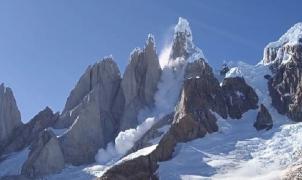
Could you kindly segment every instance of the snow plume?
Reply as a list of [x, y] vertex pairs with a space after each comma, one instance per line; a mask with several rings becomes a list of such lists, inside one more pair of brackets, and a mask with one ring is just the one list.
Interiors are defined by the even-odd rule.
[[159, 56], [159, 62], [162, 69], [166, 66], [168, 65], [169, 61], [169, 57], [171, 53], [172, 47], [172, 46], [170, 43], [169, 45], [165, 45], [162, 51]]
[[108, 144], [106, 149], [100, 149], [96, 156], [96, 161], [101, 164], [105, 164], [109, 165], [115, 162], [128, 152], [133, 146], [135, 142], [141, 138], [152, 126], [155, 122], [165, 115], [173, 111], [176, 104], [178, 100], [180, 94], [184, 76], [184, 72], [186, 61], [182, 58], [178, 58], [174, 60], [169, 59], [171, 48], [171, 46], [167, 46], [162, 52], [159, 59], [161, 63], [162, 69], [162, 73], [160, 81], [158, 84], [158, 90], [155, 95], [155, 106], [152, 110], [146, 109], [140, 110], [138, 117], [138, 121], [142, 123], [134, 129], [129, 129], [125, 131], [119, 133], [114, 142]]
[[144, 122], [136, 127], [136, 129], [129, 129], [125, 131], [119, 133], [115, 140], [115, 144], [111, 143], [108, 144], [106, 149], [99, 149], [99, 150], [95, 158], [97, 162], [101, 164], [105, 164], [109, 163], [109, 164], [113, 163], [127, 153], [127, 151], [131, 149], [136, 141], [149, 129], [151, 128], [154, 122], [154, 118], [147, 118]]

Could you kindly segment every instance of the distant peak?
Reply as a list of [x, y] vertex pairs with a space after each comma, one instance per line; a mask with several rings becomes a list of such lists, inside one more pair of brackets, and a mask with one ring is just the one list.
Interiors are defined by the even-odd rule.
[[288, 43], [289, 44], [293, 45], [295, 44], [302, 43], [302, 22], [298, 22], [300, 23], [297, 23], [293, 26], [284, 34], [280, 37], [278, 41], [270, 43], [269, 43], [268, 47], [279, 47]]
[[190, 41], [192, 41], [192, 34], [190, 26], [188, 20], [184, 18], [180, 17], [179, 18], [178, 22], [174, 29], [175, 36], [177, 36], [179, 33], [184, 34], [185, 34], [187, 38], [189, 38]]
[[274, 62], [277, 60], [282, 62], [283, 63], [289, 62], [288, 60], [292, 53], [290, 53], [286, 51], [281, 47], [300, 45], [302, 44], [302, 22], [298, 22], [300, 23], [297, 23], [293, 26], [276, 41], [270, 43], [265, 47], [264, 52], [262, 63], [267, 64]]
[[154, 44], [155, 43], [155, 39], [153, 34], [148, 34], [147, 41], [146, 42], [147, 44], [152, 43]]
[[185, 18], [179, 17], [178, 23], [177, 24], [174, 28], [174, 36], [171, 53], [170, 55], [170, 59], [183, 58], [187, 61], [192, 62], [198, 59], [203, 59], [205, 60], [202, 50], [195, 46], [193, 42], [192, 32], [189, 23]]

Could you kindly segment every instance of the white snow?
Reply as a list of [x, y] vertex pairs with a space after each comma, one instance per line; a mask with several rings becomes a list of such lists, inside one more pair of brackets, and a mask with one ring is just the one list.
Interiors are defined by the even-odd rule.
[[13, 175], [19, 175], [21, 171], [23, 163], [25, 162], [28, 156], [29, 150], [30, 149], [25, 149], [25, 150], [15, 153], [12, 154], [8, 156], [3, 160], [1, 161], [0, 159], [0, 177], [4, 176]]
[[187, 38], [187, 40], [188, 40], [192, 42], [193, 38], [192, 40], [192, 34], [191, 29], [189, 23], [185, 18], [179, 17], [178, 23], [175, 27], [174, 30], [175, 34], [174, 34], [176, 37], [177, 33], [185, 33]]
[[[108, 144], [106, 149], [100, 149], [96, 155], [95, 160], [102, 165], [107, 164], [113, 164], [124, 155], [127, 151], [131, 149], [136, 141], [143, 136], [144, 133], [151, 128], [154, 123], [159, 119], [173, 111], [176, 105], [181, 89], [183, 81], [184, 73], [186, 62], [183, 58], [179, 58], [175, 60], [170, 60], [168, 55], [161, 55], [160, 62], [167, 62], [163, 69], [160, 81], [158, 85], [158, 90], [155, 95], [155, 106], [150, 112], [150, 109], [145, 109], [141, 110], [138, 116], [138, 120], [142, 123], [134, 129], [129, 129], [125, 131], [119, 133], [114, 142]], [[170, 47], [166, 49], [169, 51]]]
[[[276, 60], [280, 60], [283, 64], [287, 64], [285, 63], [289, 62], [291, 56], [292, 55], [287, 52], [285, 52], [283, 48], [280, 48], [286, 46], [291, 46], [299, 44], [302, 44], [302, 22], [299, 22], [289, 29], [285, 34], [280, 37], [278, 41], [272, 42], [268, 44], [265, 48], [264, 53], [264, 60], [266, 57], [266, 53], [270, 52], [270, 53], [274, 52], [277, 54], [276, 59]], [[263, 63], [264, 63], [264, 61], [260, 62]]]
[[[157, 120], [174, 111], [176, 104], [178, 101], [184, 77], [184, 72], [187, 62], [192, 62], [200, 58], [206, 59], [205, 58], [202, 52], [199, 48], [195, 47], [192, 41], [192, 34], [187, 20], [183, 18], [179, 18], [179, 21], [174, 30], [176, 31], [174, 33], [175, 37], [178, 32], [186, 34], [186, 48], [190, 55], [188, 59], [181, 58], [171, 59], [170, 58], [171, 51], [172, 47], [172, 43], [165, 47], [161, 53], [159, 57], [160, 64], [162, 68], [162, 72], [160, 81], [158, 84], [158, 90], [154, 96], [155, 102], [155, 107], [151, 110], [147, 108], [140, 111], [138, 115], [138, 120], [141, 124], [137, 128], [133, 129], [129, 129], [123, 132], [119, 133], [114, 142], [109, 143], [105, 149], [100, 149], [96, 155], [95, 160], [102, 165], [107, 164], [113, 164], [119, 159], [124, 156], [125, 153], [132, 148], [134, 144], [146, 131], [152, 127], [152, 126]], [[156, 142], [160, 140], [158, 139], [153, 141]]]
[[272, 116], [274, 123], [273, 129], [266, 131], [256, 131], [253, 125], [257, 115], [257, 110], [251, 110], [244, 114], [242, 119], [238, 120], [229, 119], [225, 120], [216, 115], [218, 119], [219, 132], [207, 135], [206, 137], [189, 142], [177, 145], [176, 151], [173, 159], [165, 162], [161, 162], [158, 172], [160, 179], [243, 179], [272, 180], [279, 179], [284, 169], [293, 163], [298, 160], [297, 155], [302, 149], [302, 123], [292, 124], [286, 116], [280, 115], [271, 105], [271, 101], [267, 87], [267, 81], [263, 76], [270, 73], [267, 66], [260, 64], [254, 66], [239, 62], [237, 67], [231, 69], [227, 76], [228, 77], [243, 76], [248, 84], [255, 88], [256, 92], [259, 97], [259, 101], [267, 107]]
[[268, 46], [271, 47], [279, 47], [287, 43], [292, 45], [295, 44], [302, 43], [298, 41], [302, 38], [302, 22], [299, 22], [289, 29], [285, 34], [280, 37], [278, 41], [269, 43]]
[[175, 26], [174, 31], [174, 39], [177, 37], [178, 33], [184, 33], [186, 36], [186, 47], [185, 45], [186, 50], [190, 55], [188, 59], [185, 61], [192, 62], [198, 59], [202, 59], [206, 60], [206, 59], [202, 50], [195, 46], [193, 42], [193, 38], [191, 30], [189, 23], [185, 18], [179, 17], [178, 24]]
[[122, 162], [133, 159], [140, 156], [144, 156], [149, 154], [156, 149], [157, 145], [157, 144], [153, 145], [152, 145], [148, 147], [143, 148], [137, 151], [126, 156], [117, 162], [116, 164], [120, 164]]
[[104, 164], [113, 163], [120, 158], [130, 150], [138, 139], [143, 136], [144, 133], [151, 128], [154, 123], [155, 119], [153, 118], [147, 118], [144, 122], [136, 127], [136, 129], [129, 129], [125, 131], [120, 132], [116, 138], [114, 143], [115, 144], [111, 143], [108, 144], [106, 149], [99, 149], [99, 150], [96, 156], [96, 161], [101, 164], [104, 165]]

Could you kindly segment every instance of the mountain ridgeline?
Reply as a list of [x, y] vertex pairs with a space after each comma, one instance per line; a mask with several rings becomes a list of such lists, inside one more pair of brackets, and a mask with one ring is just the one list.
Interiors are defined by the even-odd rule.
[[[220, 130], [218, 118], [240, 121], [243, 115], [250, 110], [258, 111], [257, 117], [252, 128], [256, 130], [269, 130], [275, 125], [269, 110], [258, 96], [257, 90], [242, 77], [225, 76], [220, 82], [204, 56], [202, 51], [194, 45], [191, 29], [187, 20], [180, 18], [175, 28], [174, 37], [164, 68], [160, 66], [160, 61], [156, 48], [154, 36], [149, 35], [143, 48], [134, 49], [131, 55], [123, 76], [112, 56], [107, 57], [88, 67], [68, 96], [65, 106], [61, 113], [55, 113], [47, 107], [30, 120], [27, 124], [23, 124], [12, 91], [3, 84], [0, 85], [0, 165], [16, 153], [29, 148], [29, 152], [18, 173], [8, 173], [3, 175], [2, 179], [33, 179], [47, 177], [61, 172], [70, 165], [77, 166], [88, 166], [96, 162], [96, 155], [100, 149], [108, 148], [110, 143], [116, 144], [116, 139], [122, 133], [130, 129], [138, 131], [147, 117], [154, 117], [154, 123], [143, 132], [127, 152], [117, 159], [110, 159], [110, 163], [98, 179], [134, 179], [158, 179], [157, 171], [161, 162], [170, 160], [175, 152], [178, 143], [185, 143]], [[263, 60], [258, 64], [269, 68], [271, 72], [263, 77], [263, 82], [268, 89], [272, 105], [280, 114], [285, 115], [294, 121], [298, 122], [302, 121], [302, 24], [298, 23], [277, 41], [269, 44], [265, 49]], [[168, 93], [176, 93], [175, 106], [171, 111], [163, 111], [159, 116], [154, 109], [165, 103], [165, 99], [158, 98], [162, 88], [166, 88]], [[177, 88], [164, 86], [167, 74], [173, 78], [181, 75], [180, 92]], [[129, 154], [137, 152], [155, 144], [153, 149], [146, 154], [118, 162]], [[296, 177], [297, 171], [290, 171], [285, 177]]]

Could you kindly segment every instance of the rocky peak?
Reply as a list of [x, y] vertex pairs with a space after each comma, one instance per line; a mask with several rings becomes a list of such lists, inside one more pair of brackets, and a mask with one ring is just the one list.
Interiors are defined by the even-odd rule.
[[3, 152], [3, 154], [7, 154], [13, 152], [19, 151], [30, 145], [35, 138], [37, 137], [40, 132], [47, 128], [51, 127], [55, 124], [59, 117], [59, 113], [54, 114], [52, 110], [48, 107], [45, 108], [45, 109], [41, 111], [36, 115], [26, 124], [22, 124], [13, 130], [6, 143], [0, 144], [0, 156]]
[[30, 152], [28, 156], [28, 158], [24, 163], [22, 167], [21, 174], [31, 179], [40, 179], [37, 177], [40, 177], [51, 174], [60, 172], [64, 167], [64, 158], [57, 138], [53, 132], [49, 130], [43, 130], [38, 134], [36, 138], [33, 142], [30, 148]]
[[296, 54], [302, 55], [300, 54], [302, 53], [296, 50], [300, 49], [301, 51], [302, 41], [302, 24], [301, 22], [296, 24], [292, 27], [282, 36], [281, 36], [279, 40], [274, 42], [269, 43], [265, 48], [264, 51], [263, 63], [266, 64], [275, 63], [280, 64], [285, 63], [291, 60], [291, 57]]
[[155, 39], [153, 35], [152, 34], [148, 34], [147, 41], [146, 39], [145, 49], [149, 49], [149, 48], [154, 50], [155, 51], [156, 51], [155, 44]]
[[[118, 67], [116, 63], [114, 62], [113, 57], [109, 56], [104, 58], [100, 61], [93, 65], [89, 66], [85, 72], [81, 77], [67, 99], [64, 109], [61, 115], [59, 120], [56, 125], [57, 128], [66, 128], [70, 126], [74, 121], [77, 117], [81, 108], [81, 103], [82, 105], [84, 99], [92, 90], [97, 89], [102, 89], [103, 96], [101, 97], [103, 101], [109, 102], [114, 97], [112, 97], [119, 89], [121, 78], [120, 72]], [[112, 104], [108, 103], [107, 109]]]
[[[301, 121], [302, 117], [301, 103], [302, 95], [301, 91], [302, 83], [301, 78], [302, 80], [302, 23], [298, 23], [288, 30], [277, 42], [271, 43], [265, 48], [265, 52], [273, 52], [273, 54], [265, 53], [264, 63], [271, 63], [271, 67], [273, 74], [268, 83], [269, 89], [270, 94], [272, 98], [272, 105], [277, 109], [279, 113], [288, 115], [292, 120], [297, 121]], [[272, 49], [275, 49], [274, 53]]]
[[11, 89], [7, 87], [2, 83], [0, 86], [0, 143], [7, 140], [8, 137], [12, 134], [13, 130], [22, 124], [21, 120], [21, 116], [14, 97], [13, 93]]
[[[119, 70], [116, 63], [113, 61], [112, 57], [108, 57], [88, 68], [72, 92], [67, 101], [67, 107], [74, 107], [61, 115], [56, 127], [70, 127], [59, 139], [59, 140], [64, 156], [66, 162], [78, 165], [94, 162], [94, 156], [99, 148], [103, 147], [115, 137], [119, 126], [120, 119], [122, 115], [124, 106], [124, 98], [121, 86], [121, 78]], [[65, 107], [65, 110], [70, 109]], [[74, 104], [76, 102], [79, 104]], [[73, 104], [73, 106], [68, 106]]]
[[113, 57], [109, 56], [104, 58], [100, 61], [97, 63], [93, 65], [88, 67], [84, 74], [83, 74], [75, 87], [71, 92], [68, 98], [67, 99], [63, 113], [72, 109], [79, 104], [84, 97], [85, 96], [95, 87], [99, 84], [103, 84], [109, 81], [118, 81], [122, 78], [120, 76], [120, 72], [116, 63], [114, 62]]
[[242, 77], [228, 77], [230, 78], [225, 78], [222, 83], [222, 90], [225, 97], [228, 110], [228, 112], [231, 118], [235, 119], [239, 119], [243, 116], [241, 115], [251, 109], [256, 109], [258, 106], [258, 97], [256, 93], [253, 88], [248, 85]]
[[203, 54], [202, 51], [193, 44], [193, 39], [191, 29], [187, 20], [181, 17], [180, 17], [177, 25], [175, 26], [174, 31], [174, 36], [171, 53], [170, 55], [170, 59], [185, 58], [183, 59], [188, 60], [190, 56], [194, 59], [191, 60], [195, 60], [200, 58], [205, 59]]
[[149, 35], [146, 42], [144, 49], [137, 48], [131, 53], [130, 57], [130, 61], [126, 68], [121, 85], [125, 99], [125, 111], [121, 123], [121, 129], [125, 129], [133, 127], [137, 124], [137, 117], [138, 111], [144, 107], [152, 107], [154, 103], [154, 95], [157, 90], [157, 84], [160, 78], [161, 74], [161, 70], [158, 57], [156, 52], [154, 39], [152, 35]]

